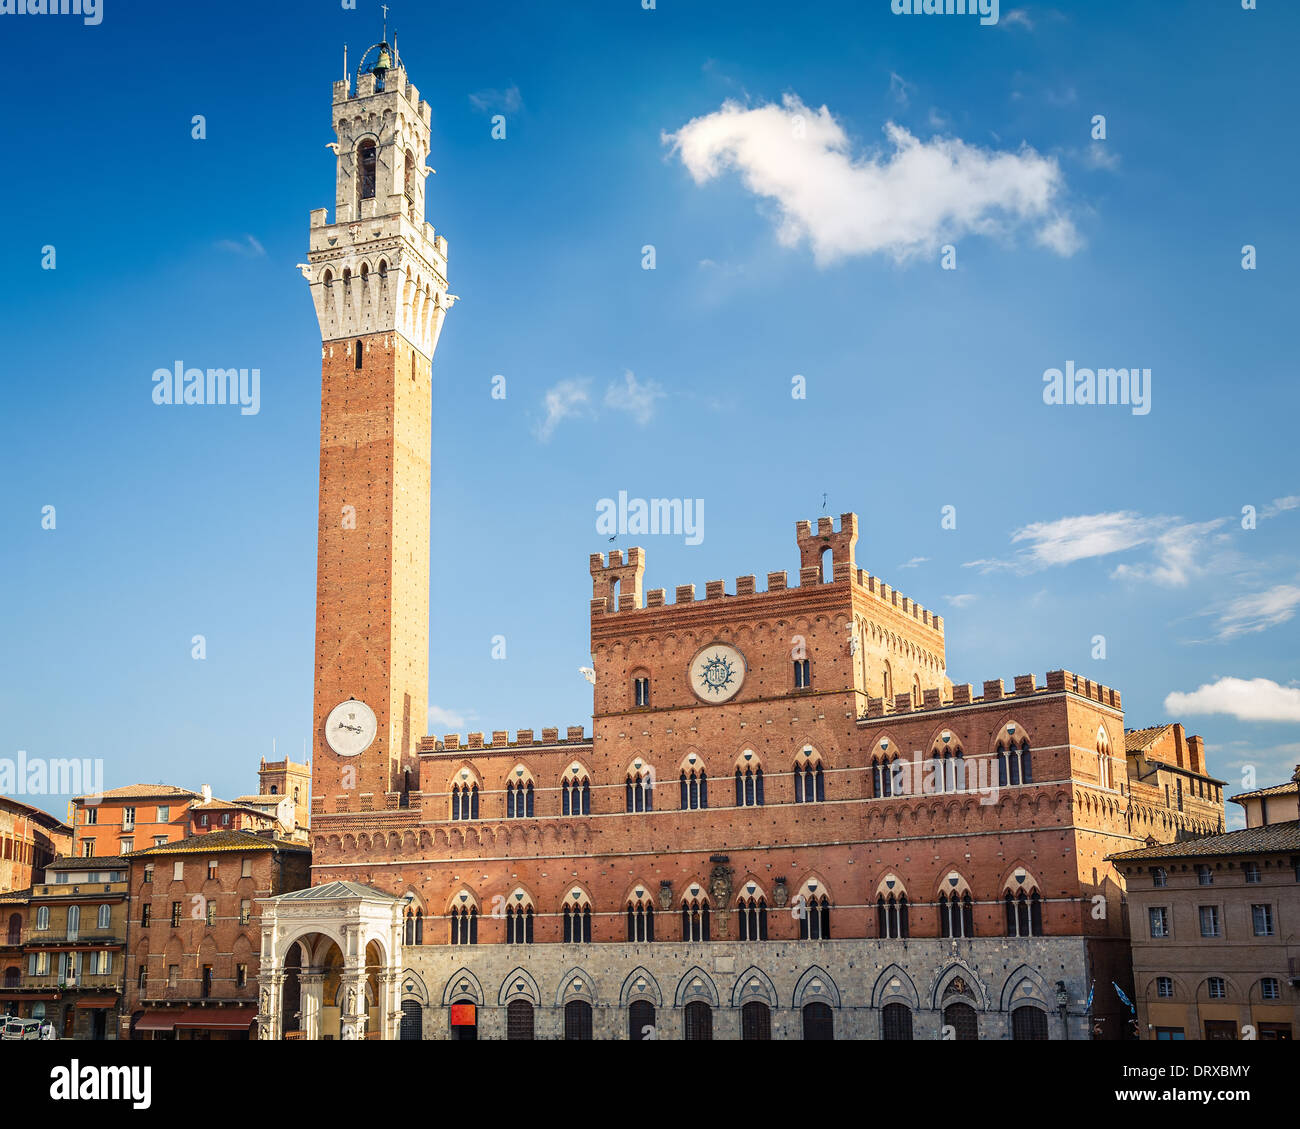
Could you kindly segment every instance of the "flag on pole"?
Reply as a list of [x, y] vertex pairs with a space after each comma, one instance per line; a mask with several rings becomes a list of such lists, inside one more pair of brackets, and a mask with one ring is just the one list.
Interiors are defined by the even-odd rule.
[[1116, 982], [1112, 981], [1112, 984], [1119, 998], [1124, 1004], [1130, 1008], [1130, 1011], [1136, 1014], [1136, 1010], [1131, 1000], [1125, 994]]
[[1090, 983], [1090, 988], [1085, 1007], [1085, 1012], [1091, 1009], [1094, 997], [1095, 989], [1095, 979]]

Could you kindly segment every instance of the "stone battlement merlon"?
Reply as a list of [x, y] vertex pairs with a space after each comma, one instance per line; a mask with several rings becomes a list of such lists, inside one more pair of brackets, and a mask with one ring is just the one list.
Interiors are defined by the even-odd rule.
[[[841, 515], [839, 532], [830, 517], [819, 518], [815, 531], [811, 521], [795, 523], [801, 563], [793, 587], [785, 569], [766, 573], [766, 591], [758, 589], [755, 574], [736, 577], [733, 592], [727, 593], [725, 580], [707, 581], [702, 599], [697, 597], [695, 584], [678, 585], [670, 602], [664, 588], [652, 589], [641, 595], [646, 555], [641, 547], [628, 549], [626, 562], [622, 550], [611, 550], [607, 562], [603, 553], [591, 553], [589, 569], [594, 583], [590, 611], [593, 619], [619, 613], [692, 605], [710, 601], [783, 594], [799, 589], [844, 582], [942, 636], [944, 631], [943, 618], [918, 604], [856, 565], [853, 557], [857, 538], [857, 514], [849, 513]], [[831, 552], [832, 579], [827, 580], [821, 557]]]
[[399, 92], [417, 113], [427, 126], [431, 126], [431, 108], [428, 102], [422, 99], [418, 88], [408, 78], [404, 67], [399, 66], [389, 70], [386, 76], [383, 89], [376, 92], [376, 76], [372, 73], [361, 75], [354, 93], [351, 88], [351, 77], [338, 80], [333, 83], [333, 104], [336, 108], [340, 105], [375, 96]]
[[419, 741], [418, 749], [419, 755], [431, 755], [441, 753], [463, 753], [469, 751], [495, 752], [572, 745], [590, 745], [593, 737], [587, 736], [584, 725], [568, 726], [562, 738], [558, 727], [543, 727], [538, 738], [534, 729], [517, 729], [515, 740], [510, 740], [508, 731], [492, 731], [490, 739], [485, 740], [484, 732], [478, 731], [468, 733], [463, 744], [459, 733], [446, 734], [440, 738], [430, 734]]
[[925, 690], [923, 705], [915, 706], [910, 694], [900, 692], [891, 703], [876, 697], [867, 697], [867, 711], [858, 721], [958, 707], [990, 704], [996, 702], [1028, 698], [1035, 695], [1065, 692], [1073, 693], [1118, 711], [1123, 711], [1120, 691], [1067, 671], [1047, 671], [1045, 686], [1036, 685], [1035, 675], [1016, 675], [1009, 691], [1002, 679], [986, 680], [982, 685], [983, 695], [976, 696], [970, 683], [952, 685], [952, 697], [944, 700], [940, 689]]

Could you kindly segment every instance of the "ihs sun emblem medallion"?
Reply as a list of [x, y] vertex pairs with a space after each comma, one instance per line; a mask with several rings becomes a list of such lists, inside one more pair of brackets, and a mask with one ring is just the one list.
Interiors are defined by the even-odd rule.
[[701, 669], [701, 677], [704, 684], [710, 693], [722, 693], [735, 680], [734, 666], [722, 654], [715, 654], [705, 661]]

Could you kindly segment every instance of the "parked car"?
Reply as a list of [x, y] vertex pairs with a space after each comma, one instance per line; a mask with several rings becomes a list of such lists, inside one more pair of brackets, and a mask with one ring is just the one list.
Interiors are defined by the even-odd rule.
[[0, 1039], [7, 1041], [30, 1040], [39, 1040], [41, 1036], [41, 1022], [38, 1020], [9, 1017], [4, 1020], [3, 1028], [0, 1032]]

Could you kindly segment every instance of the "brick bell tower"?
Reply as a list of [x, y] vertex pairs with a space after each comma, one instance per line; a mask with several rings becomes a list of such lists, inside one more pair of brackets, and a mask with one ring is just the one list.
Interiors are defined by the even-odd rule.
[[335, 222], [328, 223], [327, 208], [311, 212], [309, 262], [301, 267], [310, 287], [322, 335], [322, 391], [312, 791], [314, 810], [323, 813], [384, 809], [386, 794], [416, 787], [418, 739], [426, 732], [429, 630], [431, 363], [446, 313], [456, 298], [446, 292], [446, 242], [424, 219], [426, 163], [430, 150], [431, 109], [408, 78], [395, 49], [384, 42], [369, 48], [356, 72], [355, 90], [348, 74], [333, 85], [333, 149], [337, 156]]

